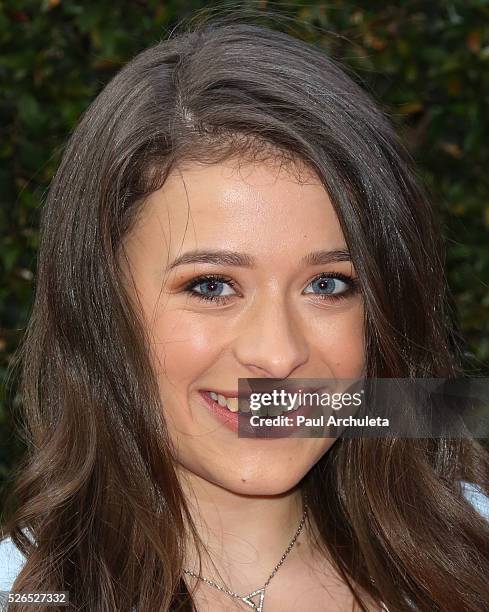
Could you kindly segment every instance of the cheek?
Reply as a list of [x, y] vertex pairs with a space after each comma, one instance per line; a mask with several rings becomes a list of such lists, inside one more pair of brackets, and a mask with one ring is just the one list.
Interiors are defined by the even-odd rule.
[[219, 329], [215, 321], [206, 321], [205, 317], [180, 310], [168, 310], [160, 313], [153, 326], [153, 348], [159, 367], [159, 374], [166, 374], [171, 380], [190, 381], [197, 377], [211, 366], [218, 356], [221, 349], [219, 343]]
[[323, 359], [331, 369], [334, 376], [340, 378], [355, 378], [359, 376], [364, 368], [365, 361], [364, 320], [363, 308], [361, 304], [332, 318], [322, 325], [317, 335], [320, 351]]

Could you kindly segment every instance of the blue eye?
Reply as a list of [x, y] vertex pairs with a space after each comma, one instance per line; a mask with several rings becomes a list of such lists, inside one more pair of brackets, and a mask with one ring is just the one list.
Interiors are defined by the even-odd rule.
[[[233, 293], [228, 294], [222, 293], [223, 286], [227, 284], [232, 288], [235, 286], [231, 279], [216, 275], [207, 275], [194, 279], [185, 289], [191, 296], [201, 300], [210, 301], [226, 302], [227, 300]], [[202, 290], [196, 291], [195, 288], [202, 288]]]
[[[343, 297], [343, 294], [349, 293], [353, 286], [355, 281], [352, 277], [348, 277], [345, 275], [335, 274], [333, 275], [322, 275], [313, 280], [308, 286], [312, 286], [320, 293], [316, 294], [320, 297], [327, 297], [332, 296], [335, 298]], [[314, 293], [314, 291], [310, 292], [306, 291], [306, 293]]]
[[[346, 298], [357, 293], [359, 289], [359, 284], [358, 280], [350, 276], [339, 273], [324, 273], [319, 276], [309, 283], [308, 287], [313, 285], [313, 291], [305, 291], [306, 294], [313, 294], [320, 299], [324, 300], [328, 300], [332, 302]], [[191, 297], [208, 302], [227, 303], [230, 298], [237, 293], [234, 292], [235, 284], [232, 279], [218, 275], [206, 275], [195, 278], [184, 289]], [[226, 292], [225, 287], [227, 285], [232, 289]]]

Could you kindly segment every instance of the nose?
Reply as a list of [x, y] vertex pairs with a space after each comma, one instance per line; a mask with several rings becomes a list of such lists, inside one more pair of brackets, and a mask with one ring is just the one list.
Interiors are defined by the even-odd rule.
[[291, 377], [296, 370], [307, 361], [309, 353], [308, 343], [304, 333], [303, 325], [296, 312], [294, 317], [290, 311], [290, 307], [283, 300], [273, 299], [268, 296], [264, 298], [246, 313], [246, 319], [241, 318], [237, 323], [239, 327], [234, 346], [234, 353], [238, 361], [250, 371], [250, 377], [259, 377], [284, 378]]

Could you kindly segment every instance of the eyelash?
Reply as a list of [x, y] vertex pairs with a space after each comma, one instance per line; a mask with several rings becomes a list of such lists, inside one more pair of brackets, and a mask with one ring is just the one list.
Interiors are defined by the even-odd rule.
[[[184, 291], [194, 298], [204, 302], [215, 302], [221, 304], [227, 303], [228, 299], [235, 296], [205, 296], [193, 290], [197, 286], [206, 282], [213, 281], [222, 282], [227, 284], [233, 289], [237, 288], [235, 282], [230, 278], [219, 275], [210, 274], [199, 276], [194, 279], [184, 287]], [[340, 273], [333, 273], [323, 273], [311, 280], [309, 284], [321, 279], [337, 279], [349, 285], [349, 288], [338, 294], [315, 294], [319, 299], [333, 302], [345, 299], [359, 292], [359, 281], [351, 276]]]

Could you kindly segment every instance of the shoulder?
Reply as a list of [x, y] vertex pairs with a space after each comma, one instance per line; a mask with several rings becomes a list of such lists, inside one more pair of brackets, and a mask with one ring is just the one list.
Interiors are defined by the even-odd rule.
[[18, 574], [22, 568], [25, 562], [25, 558], [13, 543], [9, 536], [0, 541], [0, 591], [9, 591]]
[[489, 521], [489, 496], [486, 495], [478, 485], [464, 481], [460, 481], [462, 487], [462, 491], [465, 497], [478, 512]]

